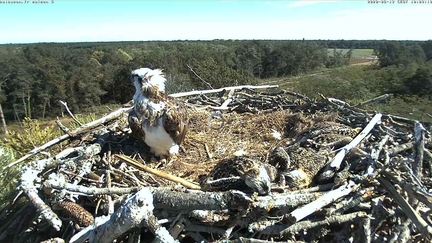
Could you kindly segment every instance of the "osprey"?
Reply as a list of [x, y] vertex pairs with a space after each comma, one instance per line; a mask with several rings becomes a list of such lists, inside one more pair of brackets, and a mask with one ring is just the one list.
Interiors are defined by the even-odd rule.
[[129, 114], [128, 121], [133, 135], [148, 145], [156, 156], [163, 157], [177, 154], [179, 150], [179, 146], [185, 137], [188, 125], [188, 116], [185, 108], [166, 95], [165, 90], [165, 84], [166, 80], [161, 69], [140, 68], [133, 71], [131, 79], [136, 89], [133, 99], [134, 101], [134, 108]]

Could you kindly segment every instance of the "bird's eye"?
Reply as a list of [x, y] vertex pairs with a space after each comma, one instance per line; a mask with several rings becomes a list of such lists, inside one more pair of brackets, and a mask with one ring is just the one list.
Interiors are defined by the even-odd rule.
[[138, 81], [142, 82], [143, 79], [140, 77], [138, 77]]

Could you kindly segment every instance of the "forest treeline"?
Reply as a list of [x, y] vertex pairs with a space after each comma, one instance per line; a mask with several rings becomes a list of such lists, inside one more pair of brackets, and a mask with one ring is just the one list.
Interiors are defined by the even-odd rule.
[[[328, 55], [328, 48], [361, 48], [374, 49], [380, 61], [379, 69], [392, 67], [398, 70], [390, 72], [387, 90], [402, 94], [412, 94], [429, 97], [432, 92], [432, 41], [356, 41], [332, 40], [264, 41], [215, 40], [211, 41], [130, 42], [94, 43], [63, 43], [13, 44], [0, 46], [0, 102], [7, 120], [16, 120], [24, 117], [39, 118], [58, 116], [64, 110], [59, 101], [66, 101], [73, 112], [79, 112], [88, 107], [111, 103], [125, 103], [131, 99], [135, 89], [129, 81], [130, 70], [141, 67], [163, 68], [166, 74], [169, 92], [176, 92], [194, 89], [210, 88], [192, 72], [190, 68], [214, 88], [231, 85], [256, 84], [260, 78], [283, 77], [308, 73], [319, 69], [336, 67], [347, 65], [352, 52], [343, 53], [335, 49], [332, 55]], [[399, 80], [404, 78], [393, 87], [391, 75]], [[409, 66], [411, 71], [404, 73], [405, 68]]]

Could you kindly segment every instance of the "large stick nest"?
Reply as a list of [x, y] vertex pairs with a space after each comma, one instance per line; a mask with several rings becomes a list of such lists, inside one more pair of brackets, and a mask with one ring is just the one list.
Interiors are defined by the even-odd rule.
[[[71, 132], [63, 127], [65, 135], [54, 142], [33, 151], [24, 158], [34, 157], [32, 161], [22, 167], [22, 176], [17, 191], [24, 192], [0, 214], [0, 242], [159, 242], [195, 242], [199, 241], [244, 242], [407, 242], [420, 241], [429, 242], [432, 230], [431, 212], [432, 202], [430, 173], [432, 166], [430, 134], [426, 129], [430, 124], [364, 110], [335, 99], [322, 97], [321, 101], [314, 101], [304, 96], [291, 92], [260, 93], [249, 89], [243, 89], [234, 93], [219, 93], [213, 96], [197, 95], [185, 101], [191, 117], [190, 128], [178, 156], [165, 160], [155, 159], [146, 146], [131, 136], [127, 123], [127, 114], [130, 108], [122, 108], [93, 123]], [[199, 189], [202, 178], [207, 176], [217, 164], [227, 159], [246, 155], [267, 164], [273, 149], [294, 144], [302, 133], [320, 122], [335, 122], [360, 130], [370, 127], [358, 143], [338, 150], [330, 149], [323, 167], [332, 171], [332, 176], [323, 183], [315, 181], [300, 189], [281, 185], [275, 180], [270, 195], [261, 196], [249, 190], [235, 190], [206, 192]], [[51, 157], [36, 155], [43, 150], [63, 140], [68, 144], [61, 153]], [[296, 161], [292, 161], [291, 169], [296, 169]]]

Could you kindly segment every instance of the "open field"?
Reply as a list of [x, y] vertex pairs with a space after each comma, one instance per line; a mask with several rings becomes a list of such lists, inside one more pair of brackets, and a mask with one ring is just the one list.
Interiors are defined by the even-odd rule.
[[[353, 49], [352, 57], [351, 58], [349, 62], [349, 65], [366, 65], [373, 64], [375, 60], [376, 62], [376, 57], [373, 53], [373, 49]], [[350, 49], [336, 49], [337, 52], [342, 51], [342, 54], [346, 54]], [[333, 55], [334, 49], [330, 49], [326, 50], [328, 51], [328, 55], [331, 56]]]
[[349, 62], [349, 65], [369, 65], [377, 63], [377, 60], [376, 59], [372, 59], [356, 58], [351, 58]]
[[[373, 49], [353, 49], [352, 58], [374, 58], [373, 51]], [[336, 49], [337, 52], [342, 51], [342, 54], [348, 53], [347, 52], [351, 49]], [[333, 53], [334, 49], [330, 49], [330, 48], [327, 50], [329, 55], [333, 55]]]

